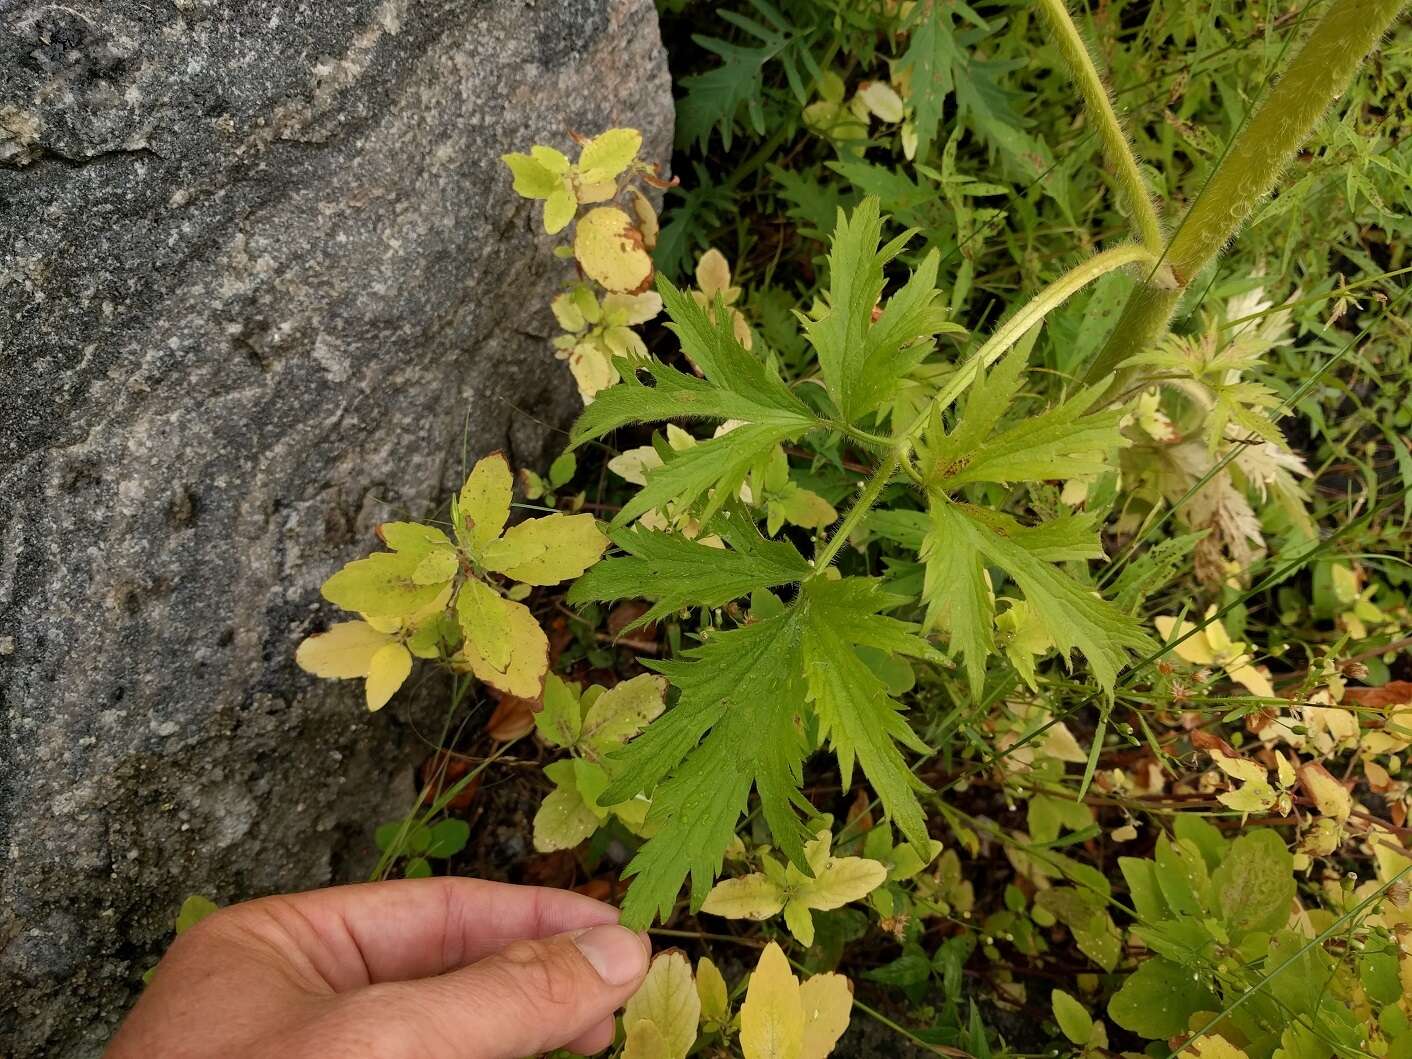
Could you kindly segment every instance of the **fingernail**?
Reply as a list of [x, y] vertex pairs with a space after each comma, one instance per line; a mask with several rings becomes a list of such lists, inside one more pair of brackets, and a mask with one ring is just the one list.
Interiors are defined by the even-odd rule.
[[633, 932], [618, 925], [605, 925], [592, 928], [576, 936], [572, 940], [605, 983], [615, 986], [625, 985], [639, 978], [645, 971], [647, 959], [642, 940]]

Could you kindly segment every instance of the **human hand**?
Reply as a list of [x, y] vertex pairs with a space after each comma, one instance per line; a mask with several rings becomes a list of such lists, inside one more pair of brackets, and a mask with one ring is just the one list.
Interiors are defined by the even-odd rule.
[[110, 1046], [105, 1059], [250, 1059], [348, 1057], [387, 1059], [515, 1059], [563, 1046], [584, 1054], [604, 1049], [613, 1039], [613, 1012], [633, 994], [649, 967], [650, 942], [618, 925], [616, 908], [571, 892], [458, 878], [435, 878], [347, 886], [252, 901], [213, 913], [177, 938]]

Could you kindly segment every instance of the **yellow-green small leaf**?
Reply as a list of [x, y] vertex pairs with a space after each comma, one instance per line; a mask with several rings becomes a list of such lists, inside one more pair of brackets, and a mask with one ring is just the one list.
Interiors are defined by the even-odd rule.
[[802, 1059], [805, 1014], [800, 994], [800, 986], [778, 944], [771, 942], [763, 952], [750, 980], [740, 1014], [740, 1031], [739, 1042], [745, 1059]]
[[412, 668], [412, 656], [403, 644], [394, 642], [386, 645], [373, 655], [370, 663], [365, 691], [368, 710], [375, 711], [381, 709], [405, 681]]
[[611, 688], [596, 700], [584, 716], [578, 741], [593, 755], [600, 755], [621, 746], [636, 735], [649, 723], [662, 713], [665, 707], [666, 678], [652, 674], [640, 674]]
[[695, 1042], [701, 1011], [701, 1003], [694, 984], [690, 965], [685, 955], [677, 949], [658, 954], [653, 960], [648, 973], [639, 989], [627, 1002], [623, 1017], [625, 1026], [634, 1025], [640, 1021], [651, 1022], [660, 1033], [667, 1050], [664, 1059], [683, 1059]]
[[542, 737], [549, 743], [562, 747], [571, 747], [578, 741], [582, 725], [581, 707], [576, 685], [570, 685], [552, 672], [546, 678], [541, 709], [535, 715], [535, 724]]
[[422, 556], [438, 548], [452, 548], [452, 542], [440, 529], [419, 523], [405, 522], [390, 522], [381, 524], [377, 528], [377, 535], [388, 547], [397, 552], [410, 552]]
[[515, 191], [522, 196], [531, 199], [544, 199], [562, 182], [560, 177], [550, 171], [536, 159], [527, 154], [512, 153], [503, 155], [501, 159], [510, 169], [514, 177], [513, 186]]
[[185, 899], [178, 912], [175, 922], [175, 930], [177, 934], [181, 934], [209, 915], [219, 910], [219, 906], [209, 899], [200, 895], [192, 895]]
[[1247, 1053], [1229, 1042], [1225, 1037], [1209, 1033], [1189, 1042], [1182, 1054], [1191, 1056], [1195, 1059], [1247, 1059]]
[[668, 1044], [655, 1024], [645, 1020], [630, 1022], [624, 1018], [625, 1038], [622, 1059], [670, 1059], [671, 1055]]
[[812, 491], [801, 488], [795, 488], [786, 493], [779, 501], [786, 521], [802, 528], [822, 529], [832, 524], [839, 517], [836, 509], [825, 499]]
[[486, 568], [532, 585], [551, 585], [576, 577], [599, 559], [609, 540], [599, 529], [593, 516], [588, 514], [572, 515], [557, 513], [545, 517], [527, 520], [512, 527], [499, 539], [485, 547], [483, 557]]
[[458, 554], [453, 550], [448, 548], [434, 550], [424, 555], [413, 572], [412, 578], [415, 583], [421, 585], [440, 585], [452, 579], [459, 568]]
[[563, 230], [572, 220], [577, 210], [578, 202], [571, 184], [566, 179], [545, 200], [543, 222], [546, 233], [553, 235]]
[[538, 145], [531, 148], [530, 153], [534, 160], [550, 172], [558, 176], [567, 175], [570, 169], [570, 162], [566, 155], [556, 149], [546, 146]]
[[800, 1059], [826, 1059], [849, 1025], [853, 998], [852, 984], [847, 977], [835, 973], [824, 973], [812, 977], [801, 984], [800, 993], [805, 1019]]
[[463, 635], [468, 644], [474, 644], [477, 652], [489, 666], [502, 671], [509, 665], [511, 649], [511, 628], [508, 608], [511, 604], [482, 582], [472, 579], [463, 583], [457, 597], [456, 612]]
[[432, 602], [440, 591], [439, 585], [418, 585], [413, 578], [421, 557], [411, 552], [379, 552], [362, 559], [351, 562], [324, 582], [322, 590], [325, 599], [346, 610], [357, 612], [368, 617], [394, 617], [412, 613]]
[[652, 277], [652, 261], [641, 235], [625, 212], [615, 207], [595, 207], [579, 219], [574, 236], [574, 253], [585, 273], [609, 291], [630, 292], [645, 288]]
[[723, 880], [714, 886], [701, 906], [701, 911], [727, 918], [763, 921], [783, 910], [785, 900], [784, 890], [762, 873], [753, 873], [739, 878]]
[[383, 647], [393, 641], [393, 637], [377, 630], [364, 621], [350, 621], [335, 624], [323, 633], [308, 637], [299, 645], [295, 656], [297, 664], [308, 673], [325, 678], [354, 678], [367, 676], [373, 656]]
[[704, 1020], [723, 1024], [729, 1015], [729, 995], [726, 983], [720, 971], [708, 957], [703, 956], [699, 959], [696, 970], [695, 982], [700, 1004], [701, 1016]]
[[576, 188], [576, 197], [579, 204], [592, 204], [611, 200], [618, 191], [616, 181], [609, 180], [596, 183], [579, 183]]
[[795, 900], [790, 900], [786, 904], [782, 914], [787, 928], [793, 937], [806, 947], [812, 946], [815, 936], [815, 927], [811, 911], [807, 905]]
[[1093, 1028], [1093, 1020], [1089, 1013], [1079, 1001], [1063, 990], [1055, 989], [1051, 995], [1051, 1005], [1055, 1019], [1061, 1030], [1071, 1042], [1082, 1047], [1088, 1044]]
[[625, 128], [614, 128], [601, 133], [583, 145], [578, 164], [581, 182], [594, 183], [615, 180], [636, 158], [642, 143], [641, 133], [635, 129]]
[[459, 494], [457, 512], [461, 524], [456, 527], [457, 531], [474, 550], [481, 551], [499, 536], [508, 519], [513, 487], [513, 479], [508, 462], [502, 453], [495, 452], [478, 461], [473, 468]]
[[505, 613], [508, 619], [510, 646], [509, 662], [503, 667], [492, 665], [473, 642], [468, 639], [454, 661], [459, 665], [468, 668], [482, 681], [510, 694], [533, 700], [540, 696], [548, 663], [548, 639], [529, 610], [521, 604], [505, 600]]
[[536, 813], [533, 823], [533, 844], [537, 852], [546, 853], [574, 848], [590, 836], [598, 827], [599, 821], [597, 816], [586, 803], [576, 787], [558, 787], [547, 796]]

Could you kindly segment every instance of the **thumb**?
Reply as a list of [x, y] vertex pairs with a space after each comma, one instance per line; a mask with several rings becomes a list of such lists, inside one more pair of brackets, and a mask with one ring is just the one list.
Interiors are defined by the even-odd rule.
[[598, 1041], [603, 1026], [637, 989], [648, 970], [650, 944], [645, 938], [619, 925], [605, 925], [534, 940], [517, 940], [499, 952], [463, 969], [415, 983], [402, 983], [418, 992], [417, 1008], [446, 1035], [437, 1053], [486, 1059], [513, 1059], [591, 1040], [601, 1048], [611, 1041], [611, 1031], [606, 1040]]

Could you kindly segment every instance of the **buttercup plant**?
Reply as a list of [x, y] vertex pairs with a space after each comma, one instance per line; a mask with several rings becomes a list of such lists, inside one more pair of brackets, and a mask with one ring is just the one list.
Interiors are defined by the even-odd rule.
[[[978, 698], [997, 642], [997, 615], [989, 570], [1001, 570], [1014, 584], [1008, 641], [1023, 640], [1029, 655], [1081, 655], [1108, 700], [1132, 655], [1151, 655], [1159, 646], [1130, 615], [1103, 598], [1078, 568], [1102, 555], [1096, 509], [1025, 521], [982, 500], [998, 488], [1104, 476], [1131, 441], [1122, 430], [1131, 410], [1113, 402], [1115, 371], [1132, 372], [1159, 337], [1180, 291], [1226, 241], [1398, 11], [1395, 2], [1333, 2], [1268, 101], [1244, 129], [1170, 245], [1112, 104], [1062, 3], [1042, 5], [1118, 176], [1136, 239], [1095, 253], [1019, 307], [946, 376], [910, 421], [890, 414], [901, 389], [950, 325], [934, 250], [885, 298], [887, 267], [905, 251], [912, 231], [887, 240], [876, 198], [838, 216], [829, 254], [827, 294], [798, 320], [818, 366], [807, 387], [783, 377], [772, 351], [744, 347], [719, 284], [712, 303], [659, 277], [657, 288], [691, 374], [652, 356], [636, 356], [618, 383], [598, 391], [572, 432], [577, 447], [628, 425], [678, 420], [713, 421], [728, 428], [690, 445], [659, 447], [660, 462], [614, 519], [610, 533], [622, 555], [606, 559], [572, 587], [571, 603], [645, 597], [654, 604], [642, 621], [690, 608], [719, 608], [749, 595], [752, 620], [718, 626], [677, 660], [650, 663], [680, 691], [677, 704], [618, 754], [620, 774], [599, 797], [602, 806], [650, 795], [649, 838], [626, 871], [635, 878], [624, 906], [625, 921], [638, 928], [670, 910], [688, 874], [694, 908], [705, 900], [753, 787], [777, 846], [802, 872], [808, 863], [799, 789], [804, 758], [821, 745], [833, 748], [846, 788], [856, 761], [893, 822], [919, 853], [931, 852], [917, 781], [901, 752], [926, 748], [868, 658], [946, 664], [926, 635], [939, 631]], [[847, 444], [872, 456], [872, 468], [840, 522], [806, 558], [789, 540], [765, 538], [738, 497], [748, 480], [760, 480], [781, 446]], [[1083, 386], [1050, 408], [1026, 408], [1021, 395], [1033, 329], [1072, 295], [1115, 270], [1132, 270], [1142, 285]], [[907, 497], [901, 508], [916, 528], [921, 589], [900, 595], [872, 576], [840, 576], [832, 564], [882, 500]], [[1257, 429], [1261, 441], [1279, 444], [1265, 389], [1228, 387], [1224, 373], [1206, 409], [1208, 445], [1226, 437], [1226, 422]], [[604, 257], [581, 265], [590, 276], [637, 280], [636, 239], [601, 239], [608, 223], [586, 214], [573, 241]], [[638, 517], [661, 510], [691, 517], [725, 547], [715, 547], [675, 530], [631, 526]], [[1299, 99], [1293, 118], [1277, 117], [1276, 100]], [[889, 616], [888, 611], [921, 607], [921, 622]]]

